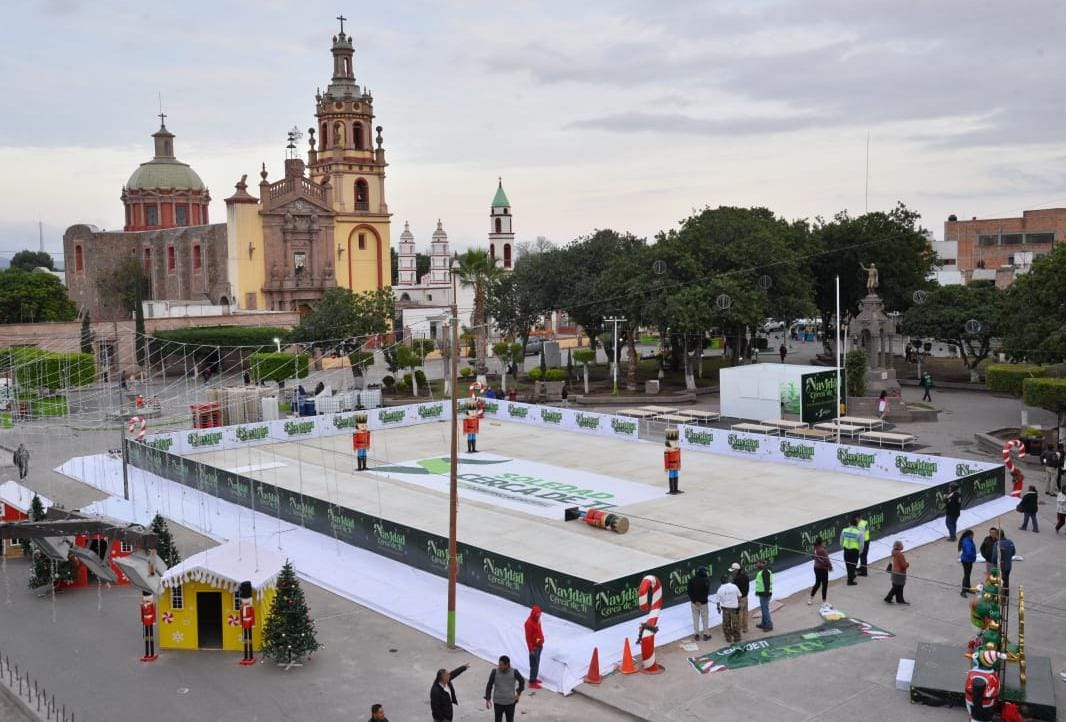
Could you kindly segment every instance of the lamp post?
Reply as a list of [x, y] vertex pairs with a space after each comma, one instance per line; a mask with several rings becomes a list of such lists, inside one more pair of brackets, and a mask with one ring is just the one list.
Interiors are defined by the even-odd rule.
[[613, 330], [612, 342], [613, 346], [612, 353], [613, 367], [612, 371], [613, 389], [612, 394], [618, 395], [618, 376], [619, 356], [620, 346], [618, 336], [618, 324], [626, 321], [626, 318], [614, 317], [611, 318], [605, 318], [604, 321], [608, 323], [613, 323]]
[[456, 590], [458, 566], [457, 557], [457, 478], [458, 458], [457, 454], [458, 434], [458, 414], [457, 391], [458, 367], [458, 312], [456, 286], [456, 276], [460, 263], [456, 260], [451, 265], [452, 294], [451, 313], [451, 362], [449, 371], [451, 391], [450, 458], [448, 574], [447, 647], [455, 648], [456, 619]]
[[273, 340], [275, 343], [277, 348], [277, 352], [281, 354], [281, 339], [278, 337], [274, 337]]

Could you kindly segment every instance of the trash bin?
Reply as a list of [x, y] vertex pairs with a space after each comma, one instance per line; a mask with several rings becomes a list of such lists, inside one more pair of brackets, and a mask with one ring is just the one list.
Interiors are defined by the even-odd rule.
[[304, 397], [300, 399], [298, 406], [298, 416], [314, 416], [316, 412], [315, 409], [315, 399], [312, 397]]

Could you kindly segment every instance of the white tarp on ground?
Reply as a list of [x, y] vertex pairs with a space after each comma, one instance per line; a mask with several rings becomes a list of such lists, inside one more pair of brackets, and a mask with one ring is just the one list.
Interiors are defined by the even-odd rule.
[[[122, 500], [121, 462], [105, 455], [73, 458], [56, 470], [111, 494], [112, 498], [92, 504], [83, 511], [148, 525], [157, 510], [170, 519], [219, 540], [245, 539], [276, 550], [293, 561], [299, 577], [443, 641], [446, 629], [446, 579], [227, 502], [130, 466], [131, 501]], [[606, 674], [619, 664], [624, 638], [635, 637], [637, 621], [629, 621], [595, 632], [575, 624], [545, 615], [542, 619], [546, 641], [540, 675], [549, 689], [569, 693], [585, 675], [593, 647], [599, 647], [601, 671]], [[523, 673], [528, 672], [523, 623], [529, 611], [523, 606], [459, 585], [457, 601], [458, 616], [457, 641], [460, 646], [486, 661], [495, 661], [500, 654], [508, 654]], [[937, 520], [871, 544], [869, 559], [872, 567], [889, 555], [891, 540], [900, 539], [908, 550], [944, 538], [942, 520]], [[659, 646], [691, 635], [691, 617], [686, 603], [665, 609], [660, 617]], [[1007, 496], [964, 511], [958, 523], [961, 530], [1012, 511], [1017, 500]], [[809, 588], [812, 581], [809, 563], [775, 573], [775, 588], [781, 598]], [[838, 579], [845, 573], [842, 559], [838, 552], [830, 579]], [[253, 563], [251, 543], [246, 546], [249, 565]], [[712, 626], [721, 622], [712, 611]]]
[[[460, 496], [550, 519], [562, 520], [565, 508], [576, 506], [586, 509], [608, 509], [660, 498], [662, 493], [659, 488], [582, 470], [566, 468], [487, 453], [459, 454], [458, 483]], [[450, 464], [449, 458], [437, 456], [373, 467], [373, 474], [389, 477], [444, 493], [448, 493]]]

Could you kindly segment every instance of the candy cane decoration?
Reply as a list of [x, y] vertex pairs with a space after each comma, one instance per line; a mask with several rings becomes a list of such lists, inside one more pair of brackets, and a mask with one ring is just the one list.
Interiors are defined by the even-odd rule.
[[1022, 492], [1023, 486], [1024, 475], [1020, 468], [1015, 467], [1014, 456], [1015, 452], [1019, 459], [1027, 454], [1022, 440], [1016, 439], [1007, 442], [1002, 449], [1002, 453], [1005, 466], [1007, 470], [1011, 475], [1014, 481], [1011, 496], [1020, 497]]
[[662, 605], [662, 588], [660, 580], [655, 575], [647, 575], [642, 578], [638, 592], [641, 611], [647, 611], [649, 615], [646, 621], [641, 623], [639, 627], [638, 640], [641, 644], [642, 666], [642, 672], [652, 674], [658, 674], [663, 672], [664, 668], [658, 665], [655, 658], [655, 635], [658, 630], [658, 621]]
[[483, 409], [484, 403], [478, 396], [486, 391], [486, 386], [479, 381], [474, 381], [469, 385], [470, 399], [476, 403], [477, 417], [482, 418], [484, 413]]
[[136, 441], [144, 441], [146, 437], [147, 427], [147, 420], [141, 416], [134, 416], [129, 419], [128, 426], [128, 433], [133, 434], [139, 425], [139, 429], [136, 436]]

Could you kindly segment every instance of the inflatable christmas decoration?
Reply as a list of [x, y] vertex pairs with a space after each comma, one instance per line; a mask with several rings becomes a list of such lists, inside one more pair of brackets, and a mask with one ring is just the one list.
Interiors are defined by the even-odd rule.
[[613, 513], [609, 513], [602, 510], [592, 509], [585, 511], [581, 510], [577, 507], [571, 507], [564, 511], [564, 521], [571, 521], [581, 519], [591, 526], [602, 529], [607, 529], [619, 534], [624, 534], [629, 530], [630, 522], [628, 518]]
[[467, 405], [467, 415], [463, 422], [463, 431], [466, 436], [468, 453], [476, 453], [477, 435], [479, 431], [479, 413], [476, 401], [470, 401]]
[[1003, 447], [1002, 454], [1005, 467], [1010, 474], [1013, 482], [1011, 496], [1017, 497], [1021, 497], [1023, 488], [1024, 475], [1020, 468], [1016, 466], [1014, 458], [1015, 454], [1019, 458], [1026, 456], [1026, 450], [1023, 442], [1019, 439], [1009, 440]]
[[641, 647], [642, 667], [642, 672], [650, 674], [661, 674], [665, 669], [657, 663], [655, 657], [655, 636], [658, 630], [658, 622], [662, 606], [662, 586], [660, 580], [652, 575], [647, 575], [642, 578], [638, 591], [641, 611], [648, 611], [648, 617], [644, 622], [640, 623], [637, 640]]
[[367, 458], [371, 440], [371, 433], [368, 428], [367, 424], [368, 416], [364, 413], [360, 413], [355, 415], [356, 429], [352, 436], [353, 449], [355, 450], [357, 459], [357, 470], [367, 470]]
[[674, 495], [682, 493], [678, 488], [679, 482], [679, 471], [681, 467], [681, 451], [679, 447], [679, 431], [675, 428], [666, 428], [665, 435], [664, 466], [667, 472], [667, 476], [669, 487], [668, 494]]

